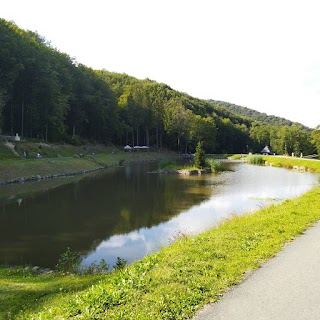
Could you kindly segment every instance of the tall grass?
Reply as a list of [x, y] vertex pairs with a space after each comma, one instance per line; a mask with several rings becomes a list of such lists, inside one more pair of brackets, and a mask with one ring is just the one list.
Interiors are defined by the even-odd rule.
[[207, 167], [211, 168], [212, 172], [218, 172], [222, 171], [222, 166], [220, 161], [213, 159], [206, 159], [206, 167]]
[[246, 162], [250, 164], [261, 165], [262, 165], [266, 162], [265, 161], [261, 155], [250, 155], [246, 157]]

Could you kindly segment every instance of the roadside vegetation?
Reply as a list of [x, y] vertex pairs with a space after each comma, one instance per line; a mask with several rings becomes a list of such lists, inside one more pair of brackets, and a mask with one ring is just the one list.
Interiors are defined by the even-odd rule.
[[299, 197], [253, 213], [240, 216], [233, 216], [221, 222], [219, 226], [197, 236], [182, 235], [171, 245], [131, 265], [104, 275], [70, 275], [64, 276], [60, 274], [39, 275], [25, 274], [23, 270], [1, 268], [0, 286], [1, 290], [0, 301], [1, 311], [0, 316], [4, 319], [64, 319], [68, 318], [91, 319], [187, 319], [206, 303], [216, 301], [230, 287], [241, 281], [249, 271], [256, 269], [260, 264], [272, 257], [287, 243], [302, 233], [320, 219], [320, 186]]

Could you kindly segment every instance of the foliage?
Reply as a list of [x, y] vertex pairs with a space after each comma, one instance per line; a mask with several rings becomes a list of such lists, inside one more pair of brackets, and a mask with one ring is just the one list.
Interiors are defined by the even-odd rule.
[[320, 129], [318, 126], [317, 128], [313, 130], [311, 135], [312, 141], [311, 141], [312, 143], [315, 147], [315, 149], [318, 155], [320, 156]]
[[251, 115], [254, 111], [248, 109], [249, 114], [244, 116], [236, 109], [226, 109], [226, 103], [198, 99], [174, 90], [168, 86], [148, 79], [140, 80], [125, 74], [112, 73], [105, 70], [94, 70], [76, 62], [73, 58], [52, 48], [44, 38], [37, 33], [21, 30], [13, 23], [0, 19], [0, 38], [1, 42], [0, 59], [0, 127], [5, 134], [10, 135], [17, 133], [23, 138], [45, 141], [66, 142], [79, 145], [85, 141], [107, 143], [118, 145], [144, 145], [151, 146], [158, 150], [165, 148], [185, 153], [194, 152], [198, 141], [202, 141], [207, 153], [244, 153], [260, 151], [265, 144], [271, 145], [277, 154], [293, 152], [307, 154], [314, 151], [314, 147], [311, 143], [311, 132], [307, 127], [267, 115], [261, 119]]
[[206, 159], [206, 165], [204, 166], [211, 168], [212, 172], [218, 172], [222, 171], [222, 166], [220, 161], [219, 160], [211, 159]]
[[206, 163], [205, 162], [205, 154], [203, 149], [202, 142], [198, 142], [196, 149], [196, 150], [194, 158], [194, 163], [195, 167], [200, 168], [204, 168]]
[[80, 267], [82, 259], [81, 256], [80, 252], [70, 251], [72, 250], [68, 247], [66, 251], [60, 255], [58, 262], [56, 266], [57, 271], [65, 273], [79, 273], [81, 268]]
[[114, 264], [114, 269], [116, 270], [120, 270], [124, 268], [127, 265], [127, 261], [125, 259], [118, 257], [117, 256], [117, 260], [115, 266]]
[[263, 165], [265, 162], [264, 158], [262, 157], [264, 156], [258, 155], [250, 155], [246, 157], [246, 162], [250, 164], [261, 165]]
[[[314, 224], [320, 217], [320, 204], [317, 200], [320, 195], [319, 187], [298, 198], [249, 214], [241, 216], [235, 216], [226, 220], [217, 227], [197, 236], [183, 237], [168, 247], [125, 268], [106, 275], [97, 283], [84, 291], [73, 294], [69, 292], [54, 295], [50, 301], [45, 301], [34, 311], [35, 302], [27, 301], [30, 305], [26, 306], [20, 318], [44, 319], [61, 318], [121, 319], [188, 319], [200, 308], [207, 303], [215, 301], [230, 287], [243, 280], [246, 271], [255, 269], [265, 261], [273, 256], [288, 242], [302, 233], [308, 227]], [[58, 279], [63, 282], [63, 277]]]
[[[299, 126], [303, 126], [299, 123], [293, 123], [292, 121], [279, 117], [278, 117], [271, 115], [267, 115], [266, 113], [262, 113], [252, 109], [222, 101], [211, 100], [209, 101], [216, 105], [220, 106], [231, 112], [263, 123], [266, 124], [274, 126], [291, 126], [294, 124]], [[308, 129], [310, 128], [304, 127], [304, 129]]]

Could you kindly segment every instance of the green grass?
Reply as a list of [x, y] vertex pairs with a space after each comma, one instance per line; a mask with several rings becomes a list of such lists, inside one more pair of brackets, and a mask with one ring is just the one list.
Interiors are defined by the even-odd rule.
[[90, 154], [86, 155], [82, 158], [67, 157], [57, 158], [26, 159], [10, 160], [4, 160], [0, 161], [0, 181], [6, 181], [23, 177], [30, 177], [38, 175], [43, 176], [51, 174], [56, 174], [73, 173], [81, 171], [92, 170], [101, 167], [119, 164], [120, 161], [130, 162], [135, 161], [141, 161], [156, 160], [166, 158], [173, 158], [177, 156], [173, 153], [166, 152], [160, 153], [155, 152], [133, 153], [128, 153], [118, 150], [116, 154], [112, 154], [110, 150], [105, 150], [104, 153], [98, 153], [95, 155]]
[[15, 319], [19, 313], [27, 312], [29, 314], [48, 303], [53, 306], [58, 307], [57, 303], [61, 303], [70, 294], [86, 289], [99, 281], [102, 277], [102, 275], [96, 275], [78, 276], [72, 275], [66, 276], [52, 275], [36, 275], [29, 271], [26, 271], [22, 268], [10, 268], [0, 267], [0, 319]]
[[265, 160], [264, 160], [263, 156], [259, 155], [250, 155], [246, 157], [246, 162], [250, 164], [261, 165], [265, 164]]
[[3, 143], [0, 143], [0, 160], [17, 159], [19, 159], [19, 157], [13, 153], [13, 151]]
[[276, 167], [282, 167], [291, 169], [295, 166], [305, 167], [308, 170], [314, 172], [320, 172], [320, 160], [313, 160], [305, 159], [290, 157], [267, 156], [263, 156], [263, 159], [267, 162], [265, 163], [271, 164]]
[[229, 155], [228, 159], [233, 160], [242, 160], [242, 159], [247, 157], [247, 154], [234, 154], [230, 156]]
[[232, 155], [228, 154], [206, 154], [205, 157], [206, 155], [206, 159], [212, 158], [213, 159], [228, 159], [228, 157]]
[[[5, 273], [1, 275], [1, 285], [0, 306], [3, 312], [13, 312], [15, 319], [64, 319], [68, 318], [87, 319], [188, 319], [200, 308], [207, 303], [216, 301], [228, 288], [243, 280], [245, 274], [276, 254], [287, 243], [302, 233], [320, 219], [320, 186], [297, 198], [245, 215], [232, 217], [221, 222], [219, 226], [197, 236], [182, 236], [173, 244], [119, 271], [104, 276], [97, 283], [96, 278], [83, 278], [84, 286], [79, 289], [72, 286], [72, 277], [57, 277], [48, 278], [42, 276], [25, 278], [20, 274], [16, 276]], [[23, 306], [23, 313], [17, 314], [18, 306]], [[70, 286], [62, 284], [71, 281]], [[60, 287], [67, 288], [59, 291]]]

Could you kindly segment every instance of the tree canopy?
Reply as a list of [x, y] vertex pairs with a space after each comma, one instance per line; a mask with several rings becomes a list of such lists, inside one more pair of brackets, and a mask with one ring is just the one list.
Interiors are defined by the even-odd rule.
[[149, 79], [140, 80], [125, 74], [121, 74], [100, 70], [94, 70], [78, 63], [66, 54], [52, 48], [46, 40], [37, 33], [23, 30], [13, 23], [0, 19], [0, 128], [4, 134], [13, 135], [17, 133], [24, 138], [33, 138], [49, 141], [76, 143], [91, 141], [117, 145], [146, 145], [156, 149], [167, 148], [184, 153], [194, 152], [200, 140], [206, 153], [242, 153], [250, 151], [257, 152], [267, 144], [272, 146], [277, 154], [296, 152], [309, 153], [315, 151], [318, 140], [314, 132], [311, 140], [311, 129], [285, 121], [276, 121], [267, 116], [259, 120], [254, 112], [241, 113], [220, 103], [198, 99], [177, 91], [165, 84], [156, 82]]

